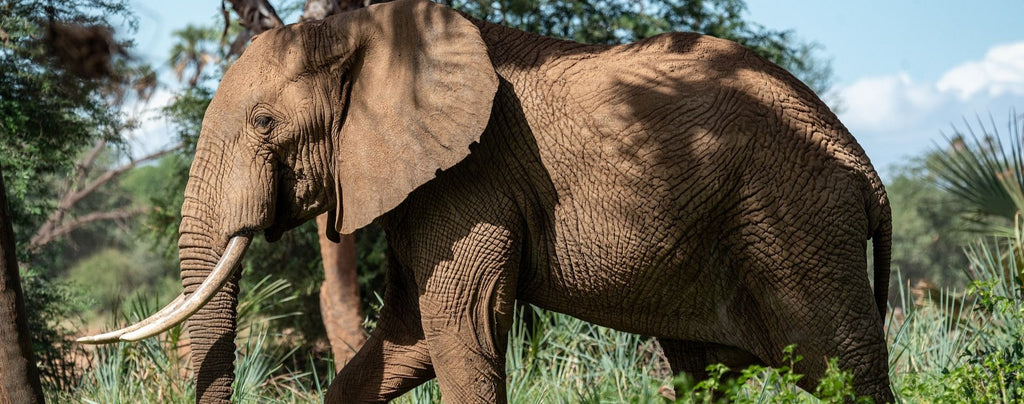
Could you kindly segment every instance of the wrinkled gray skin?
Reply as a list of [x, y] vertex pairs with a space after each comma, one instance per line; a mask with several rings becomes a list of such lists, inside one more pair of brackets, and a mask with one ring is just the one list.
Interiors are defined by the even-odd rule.
[[[796, 343], [803, 388], [813, 389], [829, 357], [853, 373], [856, 393], [891, 402], [882, 325], [888, 279], [890, 212], [882, 184], [861, 148], [828, 108], [796, 78], [737, 44], [694, 34], [669, 34], [622, 46], [588, 46], [546, 38], [469, 19], [431, 2], [404, 0], [269, 32], [258, 37], [225, 76], [205, 118], [186, 194], [180, 240], [183, 283], [188, 294], [205, 278], [232, 236], [264, 232], [269, 239], [326, 211], [343, 234], [376, 220], [387, 230], [390, 266], [379, 328], [329, 388], [328, 402], [371, 402], [391, 399], [436, 376], [445, 402], [505, 402], [505, 341], [515, 299], [613, 328], [658, 337], [675, 371], [701, 373], [709, 362], [780, 365], [783, 347]], [[225, 402], [231, 395], [237, 278], [188, 322], [200, 402]], [[874, 291], [866, 273], [866, 241], [875, 238]]]

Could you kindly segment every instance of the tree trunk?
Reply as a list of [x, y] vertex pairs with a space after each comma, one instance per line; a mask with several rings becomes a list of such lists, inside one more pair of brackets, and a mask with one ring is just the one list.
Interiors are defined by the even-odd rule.
[[0, 403], [43, 403], [43, 393], [28, 331], [26, 310], [17, 262], [12, 224], [2, 177], [2, 170], [0, 170], [0, 256], [0, 321]]
[[336, 366], [339, 369], [350, 360], [363, 344], [366, 338], [362, 325], [363, 318], [357, 272], [354, 235], [342, 235], [338, 244], [331, 242], [326, 236], [326, 226], [333, 225], [327, 222], [327, 213], [317, 217], [320, 251], [322, 258], [325, 278], [320, 290], [320, 309], [322, 318], [332, 349]]

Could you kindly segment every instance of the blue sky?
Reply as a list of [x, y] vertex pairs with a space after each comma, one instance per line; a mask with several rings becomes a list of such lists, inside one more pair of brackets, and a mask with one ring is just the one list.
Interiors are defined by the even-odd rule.
[[[990, 113], [1003, 132], [1011, 108], [1024, 110], [1024, 0], [957, 1], [953, 0], [872, 0], [852, 1], [748, 0], [747, 19], [774, 29], [792, 29], [800, 39], [817, 42], [822, 46], [821, 55], [831, 60], [836, 77], [834, 90], [841, 106], [840, 118], [859, 140], [885, 178], [891, 176], [890, 166], [934, 147], [951, 128], [950, 124], [981, 116], [987, 121]], [[132, 4], [140, 19], [136, 52], [156, 64], [165, 61], [171, 45], [170, 32], [189, 23], [200, 24], [219, 23], [220, 2], [213, 0], [181, 0], [171, 6], [151, 0], [134, 0]], [[165, 123], [148, 117], [140, 132], [140, 150], [151, 149], [168, 135]], [[169, 100], [169, 91], [162, 91], [151, 104], [151, 109]], [[164, 65], [162, 79], [173, 86], [174, 80], [169, 68]]]
[[936, 147], [943, 142], [942, 133], [952, 134], [951, 123], [963, 128], [962, 119], [966, 118], [973, 123], [978, 115], [988, 122], [990, 113], [1004, 135], [1011, 107], [1024, 112], [1024, 0], [955, 1], [951, 0], [825, 1], [771, 0], [748, 0], [749, 19], [775, 29], [793, 29], [800, 38], [820, 43], [836, 74], [836, 91], [841, 104], [840, 118], [858, 139], [885, 177], [891, 176], [891, 165]]

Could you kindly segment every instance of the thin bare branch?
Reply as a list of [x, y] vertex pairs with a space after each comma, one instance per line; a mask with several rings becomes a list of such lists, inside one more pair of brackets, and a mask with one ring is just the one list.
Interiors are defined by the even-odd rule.
[[62, 225], [66, 214], [76, 204], [106, 183], [142, 163], [154, 160], [182, 148], [184, 144], [180, 143], [172, 147], [160, 150], [129, 162], [123, 165], [107, 171], [88, 184], [75, 191], [84, 178], [86, 173], [91, 167], [106, 141], [102, 141], [93, 148], [82, 162], [77, 165], [76, 182], [70, 185], [64, 196], [60, 200], [56, 209], [30, 239], [28, 250], [34, 252], [38, 252], [40, 248], [52, 241], [61, 235], [71, 231], [74, 227], [62, 230], [69, 226], [81, 226], [77, 224], [81, 219]]
[[[56, 239], [69, 233], [89, 223], [106, 220], [125, 220], [144, 212], [148, 209], [140, 206], [134, 208], [104, 212], [94, 212], [77, 218], [65, 224], [60, 226], [45, 234], [36, 234], [39, 236], [38, 245], [34, 247], [30, 244], [29, 248], [35, 251], [40, 247], [49, 243]], [[37, 242], [34, 235], [33, 243]]]
[[283, 22], [267, 0], [222, 0], [222, 11], [225, 21], [224, 37], [227, 35], [230, 17], [223, 4], [228, 1], [240, 19], [240, 23], [246, 28], [233, 40], [227, 56], [240, 55], [247, 45], [252, 37], [267, 30], [284, 26]]
[[172, 147], [161, 150], [131, 161], [119, 167], [109, 170], [79, 191], [72, 194], [63, 202], [61, 207], [68, 209], [73, 205], [96, 190], [104, 184], [142, 163], [154, 160], [182, 148], [184, 145], [180, 143]]
[[104, 149], [107, 143], [106, 139], [100, 139], [94, 147], [79, 164], [76, 165], [76, 174], [75, 183], [70, 185], [72, 186], [79, 184], [84, 180], [89, 170], [92, 166], [102, 150]]

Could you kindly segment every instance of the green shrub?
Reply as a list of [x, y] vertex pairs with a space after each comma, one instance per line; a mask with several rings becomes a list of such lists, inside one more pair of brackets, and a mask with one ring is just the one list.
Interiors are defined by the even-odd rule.
[[81, 315], [85, 309], [87, 301], [80, 288], [71, 283], [57, 279], [48, 278], [32, 270], [21, 272], [22, 285], [25, 295], [29, 332], [40, 373], [42, 383], [45, 391], [68, 391], [78, 385], [81, 375], [89, 368], [77, 362], [85, 353], [78, 344], [73, 343], [74, 332], [82, 326]]

